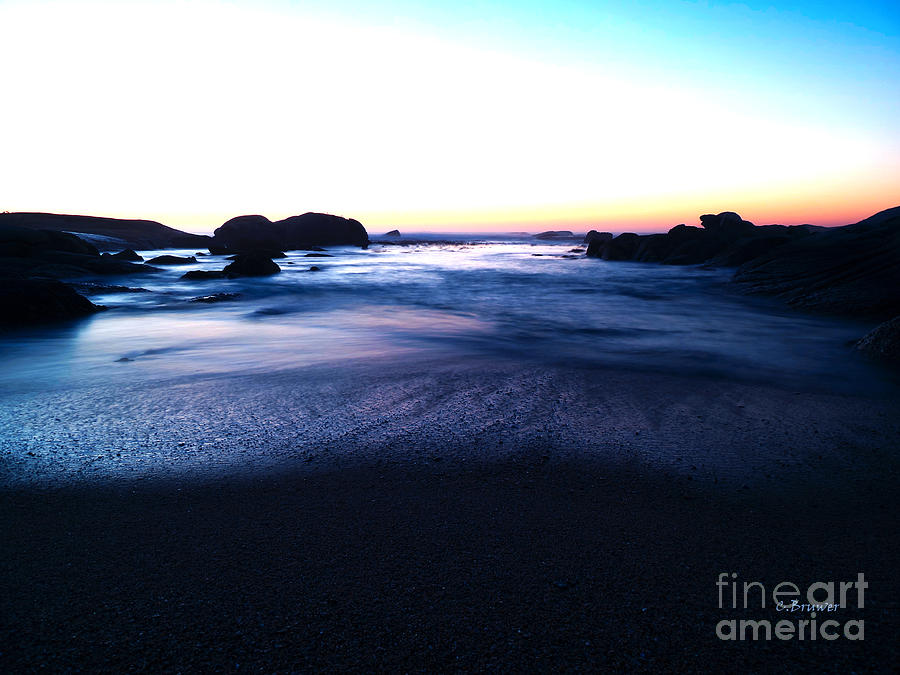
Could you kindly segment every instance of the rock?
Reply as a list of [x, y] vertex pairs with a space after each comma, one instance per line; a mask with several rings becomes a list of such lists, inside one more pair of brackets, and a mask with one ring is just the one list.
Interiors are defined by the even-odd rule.
[[116, 246], [121, 247], [122, 243], [133, 249], [186, 248], [205, 247], [210, 240], [208, 236], [196, 235], [171, 228], [154, 221], [122, 219], [88, 216], [26, 212], [0, 214], [0, 227], [7, 225], [29, 229], [63, 232], [72, 232], [99, 235], [94, 241], [99, 246], [115, 250]]
[[117, 259], [112, 256], [101, 256], [93, 245], [72, 234], [54, 231], [45, 231], [0, 224], [0, 264], [6, 274], [24, 277], [31, 276], [58, 278], [78, 277], [93, 274], [137, 274], [159, 271], [154, 268]]
[[228, 277], [224, 271], [216, 270], [193, 270], [187, 272], [179, 278], [183, 280], [199, 280], [222, 279]]
[[197, 261], [194, 256], [182, 257], [170, 255], [163, 255], [152, 258], [148, 262], [148, 264], [164, 265], [180, 265], [196, 263]]
[[[634, 233], [622, 233], [610, 241], [606, 242], [603, 249], [602, 258], [605, 260], [631, 260], [634, 256], [640, 243], [638, 235]], [[597, 243], [596, 242], [589, 243], [588, 252], [590, 252], [591, 246]]]
[[97, 248], [89, 243], [72, 234], [48, 230], [40, 230], [12, 225], [3, 217], [15, 214], [0, 214], [0, 257], [32, 257], [46, 251], [56, 251], [89, 256], [99, 256]]
[[320, 271], [323, 269], [319, 267], [314, 265], [315, 266], [312, 266], [307, 270], [312, 272], [315, 271]]
[[900, 207], [894, 207], [852, 225], [811, 231], [805, 228], [786, 228], [792, 240], [746, 262], [736, 271], [735, 280], [747, 292], [777, 295], [792, 305], [814, 310], [886, 320], [900, 314]]
[[263, 256], [272, 259], [279, 259], [288, 257], [284, 252], [276, 249], [254, 249], [256, 250], [241, 251], [235, 252], [234, 255], [230, 255], [228, 259], [235, 260], [240, 255], [252, 255]]
[[214, 243], [218, 246], [223, 246], [231, 252], [242, 250], [263, 249], [293, 250], [304, 249], [314, 246], [353, 245], [365, 248], [368, 244], [368, 235], [365, 229], [358, 221], [328, 214], [314, 213], [301, 214], [274, 223], [260, 215], [239, 216], [228, 221], [214, 231]]
[[577, 238], [572, 231], [546, 231], [534, 235], [534, 239], [545, 240], [572, 239]]
[[93, 314], [103, 308], [92, 303], [69, 286], [61, 282], [52, 280], [20, 279], [0, 279], [0, 325], [7, 327], [73, 319]]
[[138, 254], [132, 249], [126, 249], [116, 254], [112, 254], [111, 257], [131, 262], [143, 262], [143, 257]]
[[249, 254], [245, 255], [240, 255], [231, 263], [225, 267], [223, 271], [228, 278], [244, 276], [266, 276], [278, 273], [281, 271], [280, 267], [270, 259], [264, 256], [258, 255]]
[[241, 296], [239, 293], [231, 293], [221, 292], [210, 295], [196, 297], [191, 299], [189, 302], [211, 304], [235, 299]]
[[302, 257], [335, 257], [331, 255], [326, 253], [307, 253]]
[[893, 319], [882, 323], [860, 340], [856, 345], [856, 349], [869, 354], [889, 361], [900, 362], [900, 315]]
[[212, 243], [208, 245], [208, 249], [211, 255], [228, 255], [230, 252], [227, 246], [219, 244]]
[[712, 234], [718, 235], [730, 240], [736, 239], [752, 233], [754, 228], [753, 223], [743, 220], [737, 213], [731, 212], [723, 212], [716, 215], [707, 214], [700, 216], [701, 225]]
[[591, 242], [596, 240], [602, 242], [613, 240], [614, 236], [611, 232], [599, 232], [595, 230], [590, 230], [586, 235], [582, 243], [585, 244], [590, 244]]
[[401, 234], [398, 230], [394, 229], [384, 234], [383, 236], [387, 237], [396, 238], [400, 238]]

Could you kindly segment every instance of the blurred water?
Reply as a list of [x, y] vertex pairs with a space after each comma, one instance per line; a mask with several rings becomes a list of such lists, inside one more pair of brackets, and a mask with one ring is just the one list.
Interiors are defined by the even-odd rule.
[[[368, 250], [333, 248], [325, 258], [298, 251], [279, 261], [283, 273], [271, 277], [233, 280], [184, 281], [179, 278], [189, 269], [221, 269], [227, 262], [223, 256], [200, 256], [196, 264], [168, 267], [153, 275], [93, 279], [98, 283], [143, 288], [150, 292], [90, 292], [86, 295], [109, 310], [87, 319], [55, 327], [16, 331], [0, 335], [0, 384], [7, 392], [105, 382], [196, 374], [272, 370], [347, 359], [432, 353], [457, 357], [493, 355], [530, 362], [560, 362], [588, 368], [617, 367], [771, 382], [785, 386], [840, 391], [872, 391], [893, 387], [890, 376], [850, 350], [847, 343], [862, 336], [871, 325], [796, 312], [771, 299], [742, 297], [729, 283], [732, 271], [593, 260], [569, 253], [573, 243], [507, 242], [436, 243], [404, 246], [375, 244]], [[236, 299], [210, 304], [191, 301], [215, 293], [236, 293]], [[160, 254], [191, 255], [193, 251], [143, 251], [145, 259]]]

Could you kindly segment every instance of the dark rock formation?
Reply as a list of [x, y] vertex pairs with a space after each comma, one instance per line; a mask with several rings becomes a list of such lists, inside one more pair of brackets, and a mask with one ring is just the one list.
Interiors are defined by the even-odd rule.
[[231, 293], [222, 292], [209, 295], [196, 297], [191, 299], [190, 302], [197, 303], [211, 304], [235, 299], [241, 296], [239, 293]]
[[200, 280], [223, 279], [227, 277], [226, 272], [219, 270], [193, 270], [187, 272], [179, 278], [183, 280], [191, 280], [196, 281]]
[[612, 240], [614, 236], [611, 232], [599, 232], [595, 230], [591, 230], [586, 234], [582, 244], [589, 244], [593, 241], [597, 240], [601, 242]]
[[900, 315], [891, 320], [881, 324], [865, 336], [857, 343], [856, 348], [861, 351], [877, 357], [891, 361], [900, 362]]
[[[133, 220], [75, 215], [22, 212], [0, 214], [0, 226], [7, 225], [30, 229], [93, 234], [115, 239], [134, 249], [184, 248], [205, 247], [211, 239], [206, 236], [196, 235], [171, 228], [154, 221], [142, 220]], [[106, 248], [117, 248], [113, 241], [104, 247], [102, 240], [98, 240], [97, 245]]]
[[400, 238], [401, 234], [398, 230], [394, 229], [384, 234], [383, 236], [387, 237], [396, 238]]
[[20, 279], [0, 278], [0, 326], [8, 327], [72, 319], [89, 315], [104, 308], [92, 303], [69, 286], [61, 282], [52, 280]]
[[266, 257], [270, 259], [279, 259], [287, 257], [283, 251], [275, 249], [254, 249], [256, 250], [238, 251], [228, 257], [231, 260], [235, 260], [240, 255], [253, 255]]
[[62, 232], [38, 230], [0, 224], [0, 269], [8, 276], [21, 277], [72, 278], [97, 274], [136, 274], [158, 271], [154, 268], [125, 261], [109, 256], [101, 256], [95, 247], [74, 235]]
[[273, 223], [261, 215], [239, 216], [228, 221], [215, 230], [213, 243], [217, 247], [223, 247], [230, 252], [263, 249], [292, 250], [309, 248], [314, 246], [347, 245], [359, 246], [365, 248], [368, 244], [368, 236], [366, 230], [358, 221], [327, 214], [315, 213], [308, 213], [291, 217]]
[[224, 268], [223, 272], [228, 277], [253, 276], [266, 276], [278, 273], [281, 271], [279, 266], [270, 259], [264, 256], [249, 254], [247, 255], [240, 255], [231, 263]]
[[546, 231], [534, 235], [534, 239], [545, 240], [557, 240], [561, 239], [565, 240], [578, 238], [570, 231]]
[[786, 228], [782, 226], [757, 227], [732, 212], [724, 212], [717, 215], [701, 215], [702, 228], [679, 224], [664, 234], [639, 235], [627, 233], [614, 238], [610, 233], [589, 232], [585, 239], [588, 244], [587, 255], [608, 260], [629, 260], [679, 265], [698, 264], [710, 264], [722, 266], [737, 266], [757, 256], [770, 251], [789, 241], [795, 236], [804, 236], [810, 233], [804, 228]]
[[733, 240], [752, 233], [755, 226], [751, 222], [743, 220], [739, 215], [733, 212], [723, 212], [716, 215], [707, 214], [699, 217], [703, 228], [709, 232], [720, 236], [724, 239]]
[[143, 257], [138, 254], [132, 249], [126, 249], [118, 253], [112, 254], [111, 253], [111, 257], [131, 262], [143, 262]]
[[161, 265], [180, 265], [196, 263], [197, 261], [194, 256], [182, 257], [170, 255], [163, 255], [152, 258], [148, 262], [148, 264]]
[[746, 291], [778, 295], [792, 305], [822, 311], [887, 319], [900, 314], [900, 206], [877, 214], [854, 225], [827, 229], [785, 228], [790, 234], [789, 241], [744, 263], [737, 271], [735, 279]]

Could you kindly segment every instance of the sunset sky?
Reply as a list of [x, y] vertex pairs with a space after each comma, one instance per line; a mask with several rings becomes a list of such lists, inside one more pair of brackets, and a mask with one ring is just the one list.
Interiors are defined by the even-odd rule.
[[62, 212], [149, 218], [190, 231], [207, 232], [234, 215], [259, 212], [273, 219], [312, 210], [358, 218], [373, 233], [396, 227], [417, 230], [663, 229], [706, 213], [733, 209], [754, 222], [845, 224], [900, 203], [900, 8], [897, 2], [482, 2], [271, 2], [0, 2], [0, 66], [4, 99], [0, 109], [0, 210]]

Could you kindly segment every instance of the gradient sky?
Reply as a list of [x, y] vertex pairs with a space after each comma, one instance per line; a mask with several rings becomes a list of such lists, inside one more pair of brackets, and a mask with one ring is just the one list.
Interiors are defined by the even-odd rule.
[[900, 203], [900, 3], [894, 2], [485, 2], [120, 2], [0, 2], [0, 71], [4, 96], [0, 111], [0, 210], [30, 210], [150, 218], [187, 230], [207, 232], [235, 214], [261, 213], [273, 219], [314, 209], [357, 218], [373, 233], [397, 227], [415, 230], [665, 229], [679, 222], [695, 223], [699, 214], [733, 209], [755, 222], [845, 224]]

